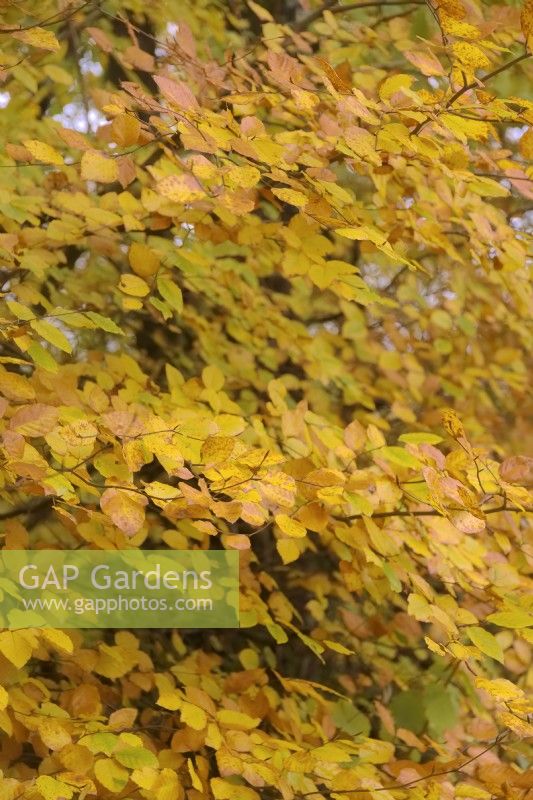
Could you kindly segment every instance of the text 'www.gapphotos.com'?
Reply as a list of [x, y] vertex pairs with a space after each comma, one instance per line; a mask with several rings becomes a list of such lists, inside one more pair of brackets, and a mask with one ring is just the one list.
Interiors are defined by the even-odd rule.
[[23, 599], [22, 603], [25, 611], [42, 611], [68, 612], [80, 615], [86, 613], [109, 614], [124, 612], [146, 611], [155, 612], [180, 611], [209, 612], [213, 610], [213, 601], [209, 598], [178, 598], [170, 602], [165, 598], [153, 598], [141, 597], [129, 598], [120, 596], [112, 598], [76, 598], [72, 599], [56, 598], [43, 598]]

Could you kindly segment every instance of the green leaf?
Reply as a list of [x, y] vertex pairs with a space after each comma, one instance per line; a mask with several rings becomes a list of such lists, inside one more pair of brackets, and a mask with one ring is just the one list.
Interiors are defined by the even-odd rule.
[[44, 775], [40, 775], [35, 782], [35, 787], [44, 800], [68, 800], [73, 797], [73, 790], [71, 786], [50, 776]]
[[409, 453], [401, 447], [391, 446], [387, 446], [379, 449], [376, 453], [377, 456], [385, 459], [391, 463], [402, 467], [419, 469], [422, 467], [422, 463], [416, 457]]
[[98, 327], [106, 332], [118, 335], [124, 335], [124, 333], [118, 325], [110, 319], [94, 311], [87, 311], [86, 316]]
[[16, 301], [8, 300], [6, 304], [10, 312], [19, 319], [26, 321], [33, 319], [35, 315], [34, 314], [31, 309], [27, 307]]
[[334, 705], [331, 714], [332, 719], [336, 726], [351, 736], [361, 735], [366, 737], [369, 736], [371, 727], [368, 718], [354, 706], [350, 700], [339, 700]]
[[140, 769], [144, 767], [148, 767], [155, 768], [159, 766], [158, 760], [152, 751], [141, 747], [129, 747], [118, 751], [113, 754], [116, 761], [126, 767], [133, 769]]
[[416, 734], [423, 732], [426, 721], [423, 699], [420, 693], [413, 691], [406, 691], [400, 693], [393, 697], [390, 704], [390, 708], [398, 727], [402, 727]]
[[168, 319], [172, 318], [173, 314], [171, 309], [168, 304], [156, 297], [150, 297], [149, 301], [162, 315], [164, 319]]
[[37, 334], [54, 346], [69, 354], [72, 353], [72, 346], [71, 344], [63, 332], [49, 322], [44, 320], [35, 320], [30, 322], [30, 326], [34, 329]]
[[456, 725], [458, 718], [459, 703], [455, 694], [452, 689], [447, 689], [437, 686], [428, 686], [424, 693], [424, 702], [425, 712], [431, 732], [436, 736], [440, 737], [448, 730]]
[[346, 496], [353, 508], [355, 513], [360, 513], [371, 517], [374, 510], [374, 506], [370, 502], [364, 495], [351, 492], [345, 492]]
[[335, 232], [339, 235], [352, 240], [369, 241], [379, 245], [385, 242], [387, 237], [383, 232], [373, 226], [360, 226], [358, 227], [338, 228]]
[[407, 443], [420, 444], [420, 443], [433, 444], [437, 444], [443, 441], [442, 437], [436, 434], [427, 432], [415, 432], [411, 433], [407, 433], [403, 434], [399, 437], [399, 441]]
[[39, 366], [49, 372], [57, 373], [59, 369], [59, 366], [50, 353], [38, 342], [32, 342], [27, 351], [29, 355], [37, 366]]
[[504, 662], [504, 655], [501, 647], [495, 636], [479, 626], [475, 626], [467, 628], [467, 633], [471, 641], [481, 652], [503, 664]]
[[159, 292], [163, 298], [173, 309], [179, 313], [181, 313], [183, 309], [183, 299], [181, 289], [169, 279], [164, 277], [158, 277], [157, 282], [157, 287]]
[[394, 592], [399, 593], [402, 591], [402, 584], [396, 572], [388, 563], [384, 562], [383, 565], [383, 571], [389, 583], [391, 588]]
[[533, 626], [533, 615], [525, 610], [521, 609], [516, 609], [512, 611], [497, 612], [490, 615], [486, 618], [486, 621], [501, 627], [510, 628], [521, 628]]
[[98, 732], [100, 733], [89, 734], [79, 739], [78, 743], [88, 748], [93, 754], [102, 752], [109, 756], [112, 753], [118, 742], [118, 737], [114, 734], [106, 732]]

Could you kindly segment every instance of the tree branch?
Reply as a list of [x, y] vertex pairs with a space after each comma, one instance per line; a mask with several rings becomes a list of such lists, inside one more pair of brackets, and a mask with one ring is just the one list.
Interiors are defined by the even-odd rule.
[[[507, 62], [491, 72], [488, 73], [481, 78], [483, 84], [510, 68], [531, 56], [531, 53], [525, 52], [511, 61]], [[466, 92], [478, 86], [478, 81], [472, 81], [464, 85], [461, 89], [457, 90], [447, 102], [445, 107], [448, 108], [452, 105]]]
[[333, 14], [339, 14], [350, 11], [355, 10], [376, 7], [383, 7], [381, 8], [409, 5], [426, 5], [425, 0], [399, 0], [396, 2], [389, 0], [384, 1], [374, 0], [370, 0], [343, 5], [332, 0], [326, 0], [326, 2], [319, 8], [303, 17], [293, 25], [294, 30], [300, 32], [305, 30], [315, 21], [320, 18], [325, 11], [329, 11]]
[[61, 13], [57, 13], [33, 24], [22, 27], [0, 28], [0, 34], [9, 34], [31, 30], [37, 28], [44, 28], [53, 26], [69, 20], [84, 8], [90, 5], [99, 5], [101, 0], [85, 0], [85, 1], [65, 14]]
[[327, 790], [322, 789], [298, 794], [299, 797], [308, 797], [316, 794], [320, 794], [329, 796], [335, 794], [346, 794], [384, 792], [405, 788], [438, 777], [459, 773], [466, 767], [497, 746], [509, 736], [509, 730], [505, 730], [499, 734], [487, 747], [475, 755], [470, 757], [461, 764], [456, 766], [436, 771], [402, 783], [398, 783], [387, 786], [370, 789], [368, 788], [360, 788], [336, 790]]
[[[531, 56], [529, 52], [524, 53], [483, 76], [479, 79], [484, 85], [493, 78]], [[464, 94], [472, 89], [479, 87], [479, 81], [476, 80], [466, 84], [454, 93], [445, 104], [444, 109], [448, 109]], [[429, 117], [418, 123], [409, 135], [416, 135], [431, 121]], [[479, 121], [484, 121], [481, 117]]]
[[34, 512], [42, 509], [53, 503], [53, 496], [46, 496], [38, 499], [37, 501], [33, 501], [14, 507], [8, 511], [0, 512], [0, 521], [14, 518], [30, 512]]
[[[379, 512], [373, 513], [371, 516], [372, 519], [394, 517], [413, 517], [434, 516], [445, 517], [446, 515], [436, 510], [420, 510], [416, 511], [402, 510], [393, 510], [395, 511]], [[503, 505], [483, 511], [485, 515], [497, 513], [505, 511], [516, 513], [533, 513], [533, 508], [527, 507], [523, 509], [516, 507], [511, 507]], [[357, 514], [341, 517], [335, 517], [336, 520], [343, 521], [349, 521], [358, 519], [362, 519], [368, 516], [363, 514]], [[451, 511], [462, 511], [466, 509], [448, 509]]]

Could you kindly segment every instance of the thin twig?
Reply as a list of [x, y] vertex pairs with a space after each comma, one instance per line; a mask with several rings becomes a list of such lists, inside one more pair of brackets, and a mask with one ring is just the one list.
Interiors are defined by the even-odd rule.
[[499, 745], [509, 734], [509, 729], [498, 735], [488, 746], [476, 755], [471, 757], [458, 766], [432, 772], [427, 775], [416, 778], [406, 782], [393, 784], [385, 787], [344, 789], [330, 790], [319, 789], [311, 792], [297, 793], [297, 797], [309, 797], [313, 795], [324, 795], [366, 793], [371, 794], [379, 792], [403, 789], [434, 778], [453, 774], [461, 771], [466, 767]]
[[370, 0], [343, 5], [339, 3], [329, 1], [325, 2], [320, 8], [308, 14], [294, 23], [293, 29], [299, 32], [304, 31], [315, 21], [320, 18], [326, 10], [333, 14], [341, 14], [350, 11], [375, 7], [393, 7], [405, 5], [426, 5], [425, 0], [398, 0], [398, 2], [379, 2], [379, 0]]
[[[464, 94], [472, 89], [479, 87], [480, 82], [484, 85], [493, 78], [531, 56], [529, 52], [524, 53], [483, 76], [479, 80], [475, 80], [465, 84], [451, 96], [443, 108], [448, 109]], [[418, 135], [421, 131], [431, 120], [428, 116], [426, 119], [418, 123], [409, 135]], [[482, 118], [480, 121], [484, 121]]]
[[16, 506], [9, 510], [8, 511], [0, 512], [0, 521], [11, 519], [24, 514], [37, 511], [42, 509], [53, 502], [53, 496], [47, 496], [41, 497], [36, 501], [33, 501], [22, 505]]

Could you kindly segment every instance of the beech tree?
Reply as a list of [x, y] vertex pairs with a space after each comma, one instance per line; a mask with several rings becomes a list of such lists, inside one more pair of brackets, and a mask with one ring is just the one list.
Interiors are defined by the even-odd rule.
[[43, 0], [1, 3], [0, 271], [2, 287], [0, 389], [2, 547], [10, 549], [236, 549], [241, 552], [240, 629], [95, 631], [37, 628], [0, 631], [0, 798], [145, 800], [398, 799], [526, 800], [530, 786], [533, 615], [531, 527], [533, 460], [527, 456], [531, 331], [531, 229], [533, 192], [532, 1], [428, 0], [357, 2], [300, 0]]

